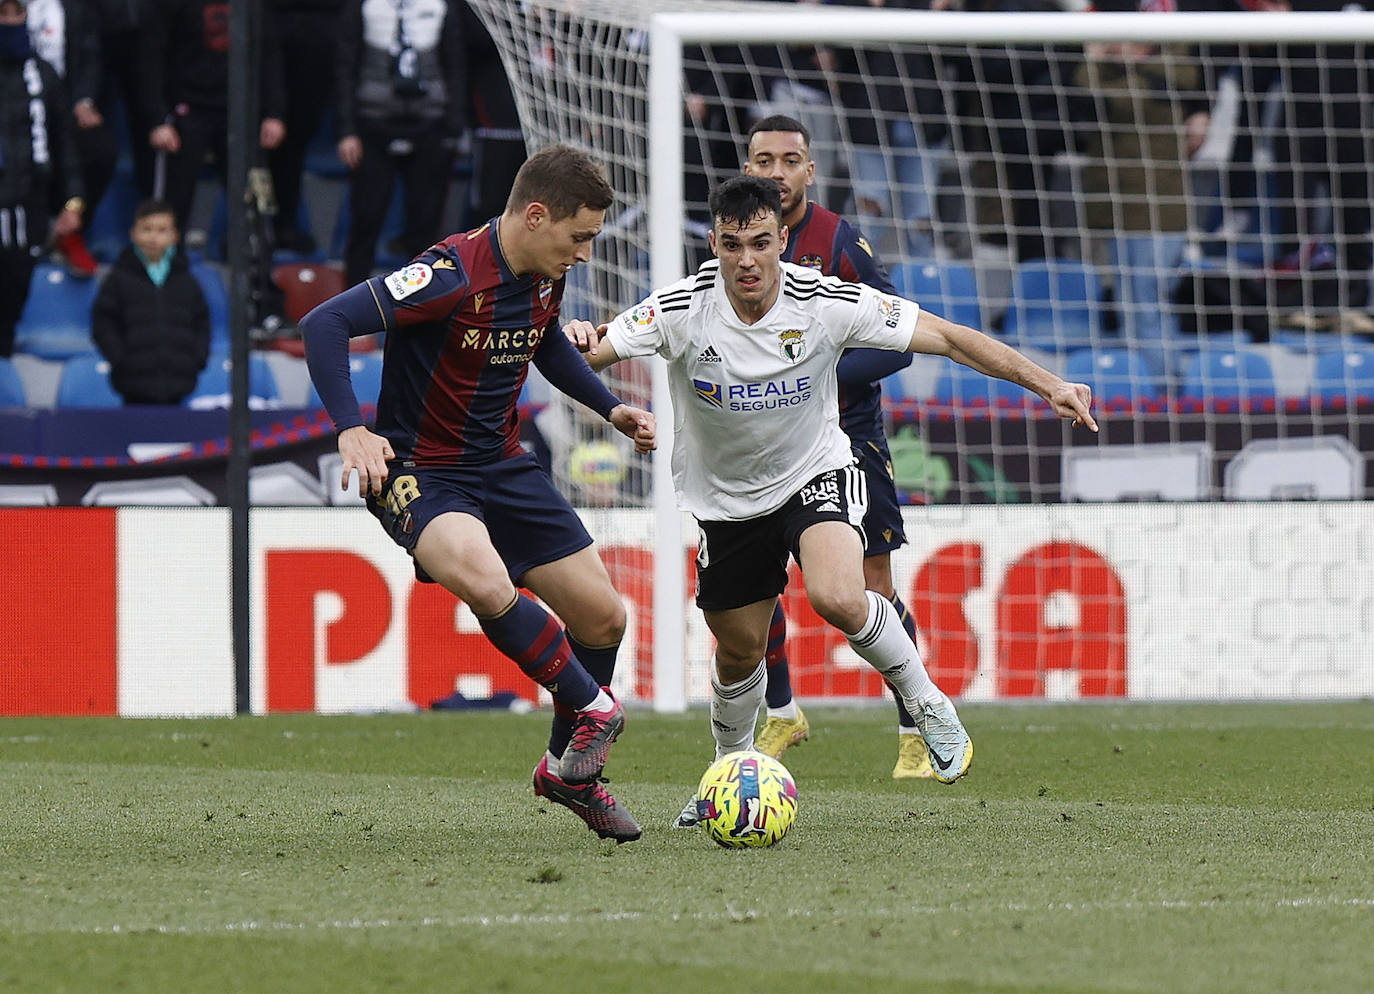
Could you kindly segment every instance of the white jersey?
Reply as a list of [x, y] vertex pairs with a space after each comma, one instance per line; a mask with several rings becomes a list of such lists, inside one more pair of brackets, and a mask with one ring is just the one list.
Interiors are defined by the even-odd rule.
[[621, 358], [658, 354], [668, 361], [674, 420], [673, 473], [681, 507], [701, 520], [746, 520], [767, 514], [782, 506], [816, 475], [853, 462], [849, 439], [840, 428], [836, 363], [846, 347], [870, 347], [906, 351], [920, 311], [916, 303], [784, 261], [779, 297], [764, 318], [751, 325], [738, 318], [720, 280], [718, 260], [710, 260], [693, 275], [656, 292], [612, 321], [605, 337]]

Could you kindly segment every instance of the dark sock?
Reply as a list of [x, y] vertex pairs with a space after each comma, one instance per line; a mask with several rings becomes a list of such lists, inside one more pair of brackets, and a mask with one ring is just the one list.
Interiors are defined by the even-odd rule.
[[785, 644], [786, 638], [786, 619], [779, 600], [775, 607], [770, 624], [765, 658], [767, 679], [765, 698], [766, 706], [770, 708], [782, 708], [792, 701], [792, 692]]
[[615, 670], [617, 657], [620, 646], [618, 642], [609, 646], [601, 647], [591, 647], [583, 644], [569, 634], [568, 639], [574, 654], [594, 680], [602, 687], [610, 687]]
[[[582, 664], [593, 680], [603, 687], [609, 687], [614, 673], [619, 643], [607, 647], [591, 648], [579, 642], [569, 634], [567, 637], [574, 655]], [[561, 758], [568, 744], [577, 715], [556, 705], [548, 746], [550, 753]]]
[[[890, 601], [897, 612], [903, 628], [913, 644], [917, 644], [914, 620], [907, 608], [899, 596], [894, 594]], [[894, 688], [889, 683], [889, 689], [894, 699], [898, 712], [900, 726], [904, 728], [915, 728], [916, 724]]]
[[556, 704], [578, 711], [592, 702], [600, 691], [600, 686], [589, 674], [574, 654], [562, 628], [551, 615], [525, 594], [518, 594], [511, 606], [494, 618], [478, 618], [481, 628], [493, 645], [519, 665], [523, 672], [550, 692]]

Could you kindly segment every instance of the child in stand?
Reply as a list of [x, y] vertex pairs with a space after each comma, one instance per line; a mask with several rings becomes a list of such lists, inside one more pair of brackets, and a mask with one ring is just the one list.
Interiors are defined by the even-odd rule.
[[179, 233], [172, 208], [164, 202], [149, 199], [137, 208], [130, 236], [132, 244], [125, 248], [104, 280], [92, 309], [92, 334], [97, 347], [111, 365], [111, 383], [127, 404], [179, 404], [192, 392], [209, 356], [210, 320], [206, 298], [184, 255], [178, 252]]

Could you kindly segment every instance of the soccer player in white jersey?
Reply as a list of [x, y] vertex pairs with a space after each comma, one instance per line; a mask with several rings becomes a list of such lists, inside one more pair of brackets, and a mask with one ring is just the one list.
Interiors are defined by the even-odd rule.
[[[764, 693], [766, 640], [775, 601], [786, 585], [788, 555], [798, 558], [811, 606], [893, 685], [921, 729], [938, 781], [951, 784], [969, 769], [974, 747], [949, 698], [936, 687], [887, 599], [865, 588], [863, 571], [865, 487], [838, 419], [836, 364], [845, 347], [871, 347], [943, 355], [985, 373], [1018, 383], [1042, 397], [1059, 415], [1096, 431], [1088, 385], [1067, 382], [1001, 342], [923, 310], [915, 302], [780, 261], [788, 237], [776, 183], [746, 174], [724, 182], [710, 195], [712, 261], [599, 327], [576, 320], [563, 329], [598, 371], [623, 358], [657, 354], [667, 360], [674, 411], [673, 473], [681, 505], [698, 519], [699, 531], [697, 602], [718, 645], [713, 669], [710, 720], [717, 756], [750, 748]], [[687, 828], [699, 821], [693, 801], [674, 823]]]

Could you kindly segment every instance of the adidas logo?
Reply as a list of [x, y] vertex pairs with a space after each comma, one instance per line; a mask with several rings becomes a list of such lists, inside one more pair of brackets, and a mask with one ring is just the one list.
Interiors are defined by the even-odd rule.
[[840, 508], [834, 501], [829, 501], [814, 510], [818, 513], [840, 513]]
[[705, 350], [700, 353], [696, 361], [700, 363], [719, 363], [723, 361], [713, 346], [708, 346]]

